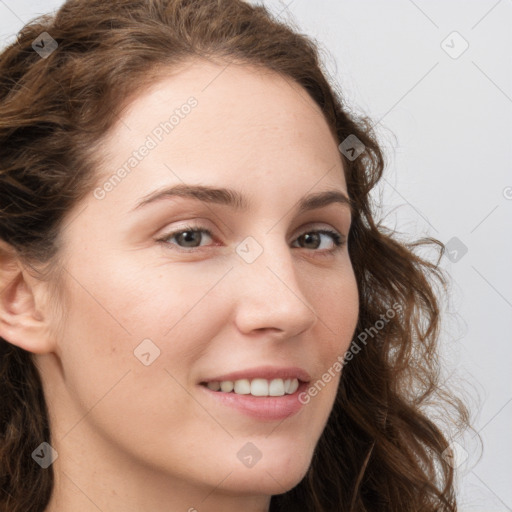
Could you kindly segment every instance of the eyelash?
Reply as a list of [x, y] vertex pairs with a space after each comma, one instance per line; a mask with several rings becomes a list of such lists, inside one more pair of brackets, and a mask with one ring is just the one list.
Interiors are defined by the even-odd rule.
[[[177, 235], [186, 232], [201, 232], [206, 234], [213, 239], [214, 238], [211, 231], [207, 228], [199, 225], [195, 226], [191, 225], [187, 225], [177, 230], [167, 233], [156, 241], [168, 246], [174, 245], [178, 248], [178, 252], [187, 253], [192, 253], [201, 249], [201, 246], [187, 249], [179, 246], [177, 244], [171, 244], [167, 241]], [[317, 252], [319, 256], [330, 256], [342, 249], [346, 243], [343, 236], [336, 231], [328, 229], [321, 229], [315, 230], [314, 229], [305, 231], [299, 235], [296, 240], [305, 234], [314, 233], [330, 235], [334, 243], [334, 248], [329, 250], [325, 250], [311, 249], [312, 251]]]

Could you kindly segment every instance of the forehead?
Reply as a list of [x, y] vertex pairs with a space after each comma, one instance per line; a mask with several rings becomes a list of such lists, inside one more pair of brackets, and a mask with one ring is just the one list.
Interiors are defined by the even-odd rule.
[[230, 62], [220, 62], [201, 59], [193, 59], [174, 68], [160, 67], [156, 73], [153, 83], [130, 101], [123, 115], [125, 125], [140, 119], [142, 112], [159, 107], [154, 113], [156, 118], [166, 114], [165, 109], [177, 107], [193, 94], [201, 104], [201, 111], [206, 119], [209, 115], [222, 113], [222, 117], [216, 119], [219, 125], [230, 124], [230, 120], [236, 121], [245, 116], [247, 120], [264, 120], [266, 125], [278, 120], [282, 122], [295, 120], [299, 115], [308, 113], [309, 118], [315, 117], [323, 121], [321, 109], [301, 86], [289, 77], [260, 66]]

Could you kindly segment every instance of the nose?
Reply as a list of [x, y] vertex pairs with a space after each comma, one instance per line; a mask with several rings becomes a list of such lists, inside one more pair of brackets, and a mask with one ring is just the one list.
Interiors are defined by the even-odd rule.
[[272, 240], [267, 235], [268, 243], [264, 246], [260, 243], [263, 251], [251, 264], [240, 258], [233, 272], [237, 290], [236, 321], [239, 330], [246, 335], [256, 331], [268, 330], [276, 337], [284, 339], [295, 336], [311, 328], [317, 322], [317, 315], [307, 298], [307, 289], [299, 278], [292, 250], [285, 242], [276, 239]]

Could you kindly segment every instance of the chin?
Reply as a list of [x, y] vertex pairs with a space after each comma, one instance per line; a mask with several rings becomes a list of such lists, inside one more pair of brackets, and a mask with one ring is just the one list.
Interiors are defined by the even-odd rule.
[[238, 495], [243, 494], [268, 495], [268, 496], [282, 494], [287, 492], [296, 487], [306, 474], [308, 468], [300, 468], [304, 471], [297, 471], [293, 474], [287, 473], [259, 471], [249, 475], [232, 474], [226, 486], [228, 491]]
[[303, 479], [307, 472], [311, 462], [311, 456], [307, 456], [298, 449], [294, 453], [288, 455], [273, 453], [265, 462], [263, 456], [253, 467], [249, 468], [236, 466], [226, 484], [230, 486], [234, 492], [252, 493], [270, 495], [282, 494], [292, 489]]

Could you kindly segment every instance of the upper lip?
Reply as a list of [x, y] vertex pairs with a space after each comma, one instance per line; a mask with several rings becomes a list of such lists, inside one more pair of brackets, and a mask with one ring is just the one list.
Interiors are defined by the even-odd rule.
[[287, 379], [297, 378], [299, 381], [308, 382], [311, 380], [309, 373], [305, 370], [299, 367], [283, 367], [262, 366], [249, 369], [233, 372], [202, 380], [201, 383], [206, 383], [214, 381], [234, 381], [244, 379], [252, 380], [250, 379], [261, 378], [269, 380], [278, 378]]

